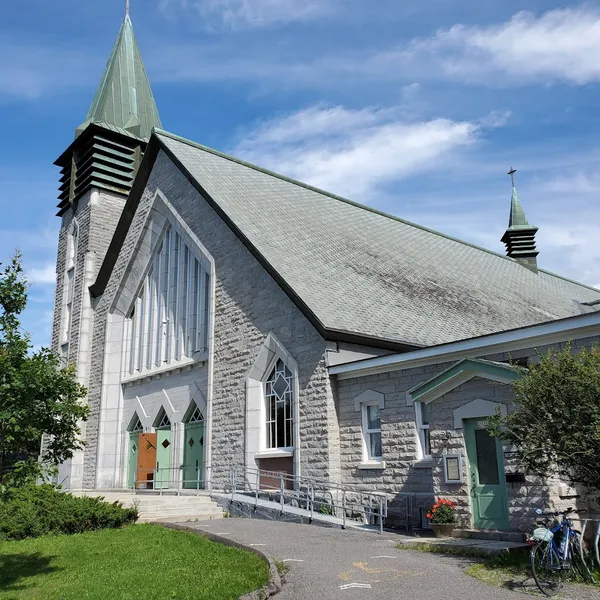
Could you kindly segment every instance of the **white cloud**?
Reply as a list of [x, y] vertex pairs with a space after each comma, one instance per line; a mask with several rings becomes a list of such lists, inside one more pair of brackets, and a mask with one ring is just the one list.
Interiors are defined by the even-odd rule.
[[223, 26], [230, 29], [238, 29], [257, 28], [296, 22], [308, 21], [327, 14], [333, 10], [334, 0], [161, 0], [160, 5], [161, 10], [166, 13], [175, 9], [196, 14], [200, 19], [200, 23], [206, 27], [219, 27]]
[[48, 263], [43, 266], [29, 269], [26, 273], [26, 277], [28, 282], [33, 285], [37, 284], [48, 285], [54, 285], [56, 282], [56, 267], [55, 263]]
[[461, 80], [493, 82], [500, 76], [505, 81], [561, 81], [578, 85], [600, 80], [600, 9], [585, 6], [552, 10], [538, 17], [530, 12], [523, 11], [516, 14], [507, 22], [488, 26], [466, 26], [458, 24], [446, 30], [440, 30], [431, 38], [413, 40], [409, 46], [378, 56], [379, 61], [399, 60], [413, 62], [413, 66], [427, 64], [438, 74]]
[[357, 110], [340, 107], [313, 106], [298, 112], [260, 123], [239, 142], [232, 152], [248, 160], [327, 190], [359, 200], [371, 195], [379, 186], [402, 179], [414, 173], [443, 168], [462, 149], [475, 143], [482, 128], [480, 123], [468, 121], [455, 121], [439, 118], [426, 121], [412, 121], [405, 118], [401, 109], [368, 108]]
[[[156, 61], [159, 78], [167, 80], [229, 80], [233, 79], [277, 82], [278, 87], [285, 86], [337, 88], [341, 85], [363, 85], [367, 81], [390, 86], [402, 82], [436, 80], [448, 80], [463, 84], [504, 85], [541, 84], [560, 82], [579, 85], [600, 81], [600, 8], [583, 6], [552, 10], [540, 15], [524, 11], [517, 13], [506, 22], [487, 25], [470, 25], [457, 24], [426, 37], [415, 38], [384, 49], [370, 51], [341, 43], [338, 48], [315, 56], [306, 45], [279, 48], [279, 52], [266, 53], [264, 44], [245, 44], [243, 56], [192, 44], [163, 47]], [[198, 0], [164, 0], [211, 14], [217, 14], [231, 26], [235, 23], [256, 26], [278, 22], [300, 20], [319, 15], [314, 10], [334, 11], [337, 0], [319, 3], [308, 0], [303, 3], [294, 3], [295, 10], [287, 10], [291, 0], [215, 0], [207, 4]], [[278, 7], [261, 15], [267, 3]]]

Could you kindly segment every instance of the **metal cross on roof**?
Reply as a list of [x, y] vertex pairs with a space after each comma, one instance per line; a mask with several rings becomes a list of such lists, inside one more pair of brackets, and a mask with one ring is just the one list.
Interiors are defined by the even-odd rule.
[[512, 187], [515, 187], [514, 176], [517, 170], [511, 167], [511, 168], [507, 174], [511, 176]]

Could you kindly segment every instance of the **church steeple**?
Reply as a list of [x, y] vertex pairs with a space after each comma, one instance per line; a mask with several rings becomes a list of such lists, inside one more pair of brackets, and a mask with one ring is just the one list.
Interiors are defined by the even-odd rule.
[[135, 36], [129, 12], [129, 0], [127, 0], [125, 18], [85, 120], [76, 130], [75, 140], [56, 162], [61, 169], [58, 215], [62, 215], [71, 207], [76, 208], [78, 200], [93, 189], [100, 189], [121, 197], [128, 195], [153, 128], [162, 127], [157, 108]]
[[508, 256], [515, 259], [532, 270], [537, 270], [537, 262], [536, 258], [539, 253], [536, 249], [535, 242], [535, 235], [538, 229], [530, 224], [527, 219], [515, 186], [514, 179], [514, 174], [517, 170], [511, 168], [508, 174], [511, 176], [512, 188], [511, 207], [509, 221], [509, 225], [501, 240], [506, 246], [506, 252]]
[[149, 138], [152, 128], [162, 125], [134, 32], [129, 13], [129, 3], [127, 3], [126, 15], [85, 121], [77, 130], [77, 136], [91, 123], [106, 123], [127, 131], [143, 139]]

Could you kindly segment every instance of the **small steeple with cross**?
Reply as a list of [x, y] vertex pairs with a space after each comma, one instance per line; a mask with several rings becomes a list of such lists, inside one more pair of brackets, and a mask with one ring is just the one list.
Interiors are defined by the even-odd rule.
[[535, 235], [537, 228], [531, 225], [527, 219], [515, 186], [514, 175], [517, 170], [511, 167], [508, 173], [511, 178], [512, 192], [509, 225], [501, 240], [506, 246], [506, 252], [508, 256], [515, 259], [525, 266], [535, 271], [537, 270], [537, 262], [536, 258], [538, 254], [535, 245]]

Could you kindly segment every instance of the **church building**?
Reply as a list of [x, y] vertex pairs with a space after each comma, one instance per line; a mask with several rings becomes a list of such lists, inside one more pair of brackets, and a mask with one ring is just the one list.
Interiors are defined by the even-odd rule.
[[436, 496], [456, 500], [463, 523], [474, 528], [513, 529], [521, 526], [524, 509], [567, 499], [575, 492], [558, 480], [541, 481], [519, 472], [511, 452], [487, 432], [485, 419], [499, 410], [512, 411], [512, 384], [539, 351], [571, 341], [574, 348], [592, 345], [600, 339], [600, 291], [538, 268], [535, 227], [529, 224], [513, 182], [505, 257], [245, 162], [164, 130], [130, 20], [127, 14], [85, 120], [76, 129], [74, 141], [55, 162], [61, 169], [58, 215], [61, 220], [52, 349], [66, 362], [76, 364], [78, 380], [88, 388], [89, 419], [81, 427], [86, 446], [60, 467], [59, 480], [70, 490], [159, 489], [226, 489], [233, 468], [245, 473], [251, 485], [263, 470], [385, 493], [391, 507], [412, 506], [411, 518], [420, 521]]

